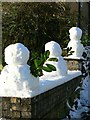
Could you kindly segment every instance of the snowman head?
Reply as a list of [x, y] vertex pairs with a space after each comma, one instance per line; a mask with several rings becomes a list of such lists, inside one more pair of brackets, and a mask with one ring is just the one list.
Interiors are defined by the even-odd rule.
[[62, 52], [60, 45], [56, 42], [55, 41], [51, 41], [45, 44], [45, 51], [48, 50], [50, 51], [50, 57], [54, 57], [53, 56], [57, 57], [61, 56]]
[[27, 60], [28, 62], [30, 52], [29, 51], [23, 44], [19, 43], [14, 43], [16, 44], [12, 44], [5, 48], [5, 62], [8, 64], [16, 65], [27, 64]]
[[82, 35], [82, 30], [80, 28], [76, 27], [72, 27], [69, 31], [70, 35], [70, 39], [73, 40], [80, 40]]

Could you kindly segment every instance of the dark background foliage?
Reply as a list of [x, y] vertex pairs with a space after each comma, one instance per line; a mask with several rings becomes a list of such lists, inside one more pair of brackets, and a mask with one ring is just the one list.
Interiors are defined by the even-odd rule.
[[61, 46], [62, 48], [66, 46], [69, 40], [69, 36], [68, 31], [72, 26], [76, 26], [76, 22], [77, 18], [75, 14], [74, 16], [74, 13], [71, 13], [70, 10], [69, 4], [61, 3], [47, 2], [49, 3], [43, 2], [20, 2], [15, 2], [13, 3], [7, 2], [2, 3], [2, 5], [3, 12], [2, 13], [2, 40], [3, 42], [2, 47], [3, 49], [10, 44], [18, 42], [24, 43], [23, 44], [28, 47], [28, 49], [32, 51], [32, 53], [36, 52], [36, 51], [40, 52], [44, 52], [44, 46], [47, 42], [52, 40], [58, 42]]

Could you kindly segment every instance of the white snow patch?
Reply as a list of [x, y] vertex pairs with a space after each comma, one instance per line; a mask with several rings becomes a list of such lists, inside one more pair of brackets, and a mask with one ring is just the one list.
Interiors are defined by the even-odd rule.
[[82, 86], [83, 90], [80, 91], [80, 100], [81, 104], [86, 106], [90, 106], [90, 78], [88, 77], [87, 76], [85, 80], [83, 80], [83, 82]]
[[[74, 118], [78, 118], [78, 119], [82, 117], [82, 113], [85, 113], [83, 112], [88, 113], [86, 112], [90, 111], [90, 109], [87, 107], [90, 106], [90, 94], [89, 96], [90, 90], [90, 86], [89, 88], [90, 84], [90, 77], [89, 76], [87, 77], [83, 80], [82, 88], [80, 92], [80, 99], [77, 99], [78, 105], [77, 109], [75, 109], [75, 105], [74, 104], [72, 108], [69, 108], [74, 110], [72, 111], [71, 109], [69, 115], [71, 116], [69, 117], [76, 119]], [[70, 107], [70, 106], [69, 105], [69, 107]]]
[[[1, 81], [0, 79], [0, 88], [1, 88], [0, 92], [0, 96], [16, 97], [26, 98], [29, 97], [33, 97], [40, 94], [45, 92], [55, 87], [65, 83], [76, 77], [80, 76], [81, 74], [81, 72], [79, 71], [68, 71], [68, 74], [66, 76], [60, 77], [56, 76], [56, 77], [51, 76], [53, 77], [45, 76], [45, 75], [39, 78], [39, 83], [38, 88], [34, 89], [35, 90], [30, 90], [28, 87], [27, 90], [25, 90], [21, 88], [23, 86], [17, 86], [20, 88], [18, 89], [14, 89], [17, 88], [15, 85], [17, 84], [15, 82], [12, 82], [12, 84], [9, 82], [4, 83], [3, 82], [4, 86], [2, 86]], [[15, 88], [13, 87], [15, 86]]]

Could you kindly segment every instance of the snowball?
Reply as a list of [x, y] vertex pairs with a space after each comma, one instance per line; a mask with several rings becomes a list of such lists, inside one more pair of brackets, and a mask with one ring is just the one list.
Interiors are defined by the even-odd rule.
[[53, 56], [57, 57], [61, 55], [62, 53], [62, 51], [60, 45], [54, 41], [51, 41], [45, 44], [45, 51], [48, 50], [50, 51], [50, 57], [55, 57]]
[[5, 53], [5, 62], [8, 64], [16, 64], [14, 65], [22, 64], [26, 64], [29, 58], [29, 53], [30, 53], [28, 49], [22, 44], [20, 43], [15, 43], [17, 44], [12, 44], [7, 47], [6, 46]]
[[72, 27], [69, 31], [70, 35], [70, 39], [76, 40], [80, 40], [82, 35], [82, 30], [80, 28], [76, 27]]

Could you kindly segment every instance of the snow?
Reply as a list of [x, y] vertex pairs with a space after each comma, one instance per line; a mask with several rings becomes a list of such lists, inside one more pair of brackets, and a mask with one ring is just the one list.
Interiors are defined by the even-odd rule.
[[70, 114], [71, 118], [77, 119], [76, 118], [78, 119], [82, 117], [82, 113], [84, 112], [88, 112], [89, 108], [88, 110], [88, 107], [84, 106], [83, 108], [79, 100], [78, 101], [78, 106], [77, 111], [73, 105], [73, 110], [75, 111], [70, 111]]
[[29, 91], [33, 90], [37, 88], [39, 84], [39, 80], [38, 76], [37, 78], [33, 76], [30, 72], [30, 67], [27, 63], [27, 62], [29, 58], [29, 53], [30, 53], [29, 51], [23, 44], [19, 43], [14, 43], [16, 44], [9, 45], [9, 46], [5, 48], [5, 61], [7, 64], [3, 69], [1, 72], [0, 79], [0, 86], [1, 90], [0, 92], [0, 96], [15, 96], [13, 97], [18, 96], [18, 97], [21, 96], [29, 96]]
[[0, 92], [0, 96], [15, 97], [27, 98], [28, 97], [33, 97], [51, 89], [59, 85], [63, 84], [68, 81], [82, 74], [81, 73], [80, 71], [67, 71], [67, 66], [65, 60], [64, 62], [62, 55], [61, 57], [62, 51], [59, 44], [53, 41], [50, 41], [52, 42], [47, 43], [45, 47], [49, 47], [51, 51], [50, 50], [51, 57], [56, 57], [58, 58], [58, 62], [54, 62], [50, 61], [50, 64], [52, 64], [56, 66], [57, 71], [50, 73], [50, 74], [46, 72], [46, 74], [45, 74], [39, 78], [40, 77], [34, 77], [30, 72], [30, 67], [27, 63], [27, 62], [29, 58], [29, 51], [23, 44], [19, 43], [12, 44], [5, 48], [5, 61], [7, 64], [3, 69], [1, 72], [0, 79], [0, 88], [1, 88]]
[[[77, 87], [75, 91], [75, 92], [79, 90], [80, 90], [79, 95], [80, 93], [80, 98], [76, 98], [74, 101], [76, 100], [78, 104], [77, 105], [77, 110], [75, 107], [75, 102], [74, 105], [71, 107], [68, 103], [67, 106], [68, 106], [70, 110], [69, 114], [71, 118], [72, 119], [76, 119], [76, 118], [80, 119], [78, 118], [83, 119], [87, 119], [88, 116], [89, 118], [90, 108], [90, 75], [89, 70], [90, 56], [90, 51], [89, 46], [87, 47], [85, 47], [85, 51], [87, 56], [86, 55], [86, 59], [85, 57], [86, 61], [83, 61], [83, 67], [85, 67], [81, 70], [83, 71], [84, 68], [84, 71], [82, 74], [85, 76], [83, 77], [82, 78], [82, 85]], [[87, 75], [84, 75], [85, 74]]]
[[83, 79], [82, 89], [84, 89], [80, 91], [80, 101], [82, 105], [86, 106], [90, 106], [90, 94], [89, 96], [90, 90], [90, 78], [87, 77], [84, 81]]
[[[58, 70], [51, 73], [44, 72], [44, 75], [40, 77], [34, 77], [30, 72], [30, 67], [27, 63], [27, 60], [28, 62], [30, 52], [23, 44], [19, 43], [13, 44], [8, 46], [5, 50], [5, 61], [7, 64], [3, 69], [1, 72], [0, 77], [0, 96], [3, 97], [10, 97], [31, 98], [35, 96], [45, 92], [65, 83], [81, 75], [81, 71], [77, 70], [78, 71], [71, 71], [67, 70], [67, 65], [65, 61], [62, 56], [61, 57], [62, 52], [61, 48], [59, 44], [53, 41], [51, 41], [45, 45], [45, 50], [50, 50], [50, 57], [56, 57], [58, 60], [58, 62], [46, 61], [48, 63], [53, 64], [56, 68]], [[83, 82], [82, 89], [80, 92], [80, 100], [76, 98], [77, 103], [78, 101], [78, 107], [76, 111], [75, 106], [74, 106], [71, 108], [67, 102], [68, 107], [71, 109], [70, 114], [71, 118], [80, 118], [82, 112], [86, 112], [88, 111], [88, 107], [86, 106], [90, 105], [90, 95], [88, 98], [88, 92], [90, 92], [90, 88], [88, 87], [90, 83], [90, 81], [87, 77]], [[80, 87], [78, 86], [76, 90], [77, 91]], [[1, 120], [4, 120], [4, 118], [1, 118]], [[76, 57], [79, 59], [79, 56]]]
[[89, 96], [90, 90], [90, 86], [89, 88], [90, 84], [90, 76], [87, 76], [84, 80], [83, 78], [83, 83], [81, 88], [82, 88], [80, 91], [80, 99], [76, 98], [74, 101], [76, 100], [78, 104], [78, 106], [76, 110], [75, 107], [75, 103], [71, 109], [71, 105], [70, 107], [68, 103], [67, 106], [68, 106], [70, 110], [69, 114], [72, 119], [74, 118], [74, 119], [78, 118], [78, 119], [83, 117], [83, 113], [87, 115], [87, 114], [90, 110], [88, 106], [90, 106], [90, 94]]
[[76, 57], [72, 56], [74, 57], [68, 56], [67, 58], [65, 55], [64, 59], [70, 60], [68, 59], [77, 60], [87, 60], [85, 58], [81, 57]]
[[75, 52], [71, 54], [73, 55], [69, 55], [68, 57], [73, 58], [79, 58], [77, 57], [82, 58], [82, 55], [85, 49], [83, 46], [83, 44], [81, 44], [81, 39], [80, 41], [82, 34], [82, 30], [80, 28], [76, 27], [72, 27], [69, 31], [70, 35], [70, 40], [67, 47], [70, 47], [68, 48], [72, 47], [71, 51], [73, 51]]
[[57, 42], [53, 41], [51, 41], [45, 44], [45, 51], [48, 50], [50, 51], [50, 55], [49, 58], [57, 58], [58, 60], [58, 62], [50, 61], [47, 60], [45, 63], [46, 65], [46, 63], [54, 65], [56, 67], [56, 71], [49, 72], [43, 71], [43, 74], [49, 76], [49, 77], [52, 76], [50, 77], [54, 76], [52, 77], [57, 76], [66, 76], [67, 74], [67, 69], [68, 71], [66, 62], [61, 55], [62, 54], [62, 50], [60, 46]]
[[39, 78], [39, 84], [37, 88], [33, 90], [31, 90], [28, 88], [26, 89], [28, 90], [26, 90], [22, 88], [21, 88], [23, 83], [17, 84], [19, 85], [18, 88], [20, 89], [17, 89], [17, 85], [16, 82], [13, 81], [12, 83], [7, 81], [6, 83], [1, 83], [1, 79], [0, 82], [0, 88], [1, 88], [0, 92], [0, 96], [16, 97], [26, 98], [30, 97], [30, 98], [45, 92], [55, 87], [65, 83], [76, 77], [77, 77], [82, 74], [81, 73], [80, 71], [68, 71], [68, 74], [66, 76], [60, 77], [56, 77], [58, 76], [54, 77], [53, 76], [51, 77], [47, 76], [49, 75], [45, 76], [45, 75]]
[[51, 89], [55, 87], [65, 83], [76, 77], [80, 76], [81, 74], [81, 72], [79, 71], [68, 71], [68, 74], [65, 76], [55, 76], [57, 77], [54, 76], [50, 77], [52, 76], [45, 75], [41, 77], [40, 78], [40, 85], [41, 85], [40, 89], [41, 89], [40, 93], [42, 93]]
[[29, 61], [29, 56], [30, 52], [29, 51], [24, 45], [20, 43], [15, 43], [17, 44], [12, 44], [5, 48], [5, 62], [10, 65], [13, 64], [14, 65], [18, 65], [27, 64], [28, 59]]
[[48, 50], [50, 51], [50, 57], [56, 57], [61, 56], [62, 52], [62, 50], [60, 46], [57, 42], [53, 41], [49, 41], [51, 42], [47, 42], [45, 45], [45, 51]]
[[77, 41], [81, 39], [82, 34], [82, 30], [78, 27], [73, 27], [69, 29], [70, 37], [71, 40], [76, 40]]

